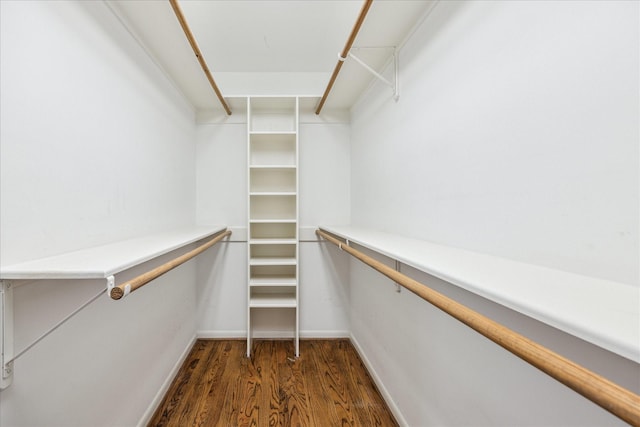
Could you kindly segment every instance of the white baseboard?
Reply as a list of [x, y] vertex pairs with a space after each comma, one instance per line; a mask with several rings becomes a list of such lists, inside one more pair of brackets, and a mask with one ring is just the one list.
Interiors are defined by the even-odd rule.
[[307, 331], [303, 330], [299, 332], [301, 338], [310, 339], [329, 339], [350, 338], [350, 332], [345, 330], [346, 331], [336, 330], [315, 330]]
[[352, 334], [350, 334], [350, 339], [376, 385], [383, 398], [389, 407], [399, 425], [405, 427], [409, 427], [409, 425], [403, 416], [395, 402], [369, 360], [366, 356], [360, 345]]
[[147, 426], [152, 417], [159, 406], [177, 374], [182, 365], [188, 356], [197, 339], [197, 335], [194, 335], [172, 368], [169, 374], [158, 391], [145, 412], [137, 424], [138, 427], [142, 427]]
[[199, 330], [196, 334], [197, 339], [246, 339], [246, 330], [232, 330], [228, 331], [212, 330]]
[[[227, 331], [213, 330], [201, 330], [196, 333], [197, 338], [206, 339], [246, 339], [246, 330], [231, 330]], [[351, 338], [350, 331], [335, 330], [300, 330], [300, 338], [309, 339]], [[254, 338], [261, 338], [288, 339], [293, 338], [291, 331], [256, 331], [254, 334]]]

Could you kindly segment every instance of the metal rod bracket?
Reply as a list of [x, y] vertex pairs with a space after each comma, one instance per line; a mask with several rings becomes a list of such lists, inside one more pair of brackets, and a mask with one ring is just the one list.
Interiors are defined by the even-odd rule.
[[[357, 62], [379, 80], [392, 89], [393, 93], [393, 98], [396, 103], [399, 99], [399, 69], [398, 52], [396, 47], [380, 47], [378, 48], [368, 48], [371, 49], [393, 49], [393, 54], [392, 58], [393, 62], [393, 81], [390, 81], [379, 73], [351, 51], [349, 52], [348, 56]], [[355, 47], [351, 50], [364, 49]]]
[[0, 360], [2, 367], [2, 371], [0, 379], [0, 391], [11, 385], [13, 378], [14, 329], [13, 326], [13, 287], [11, 282], [6, 280], [0, 280]]
[[[401, 264], [398, 260], [394, 260], [395, 264], [395, 271], [400, 272], [401, 272]], [[401, 293], [402, 286], [397, 282], [394, 282], [396, 286], [396, 291], [397, 293]]]
[[115, 280], [114, 275], [111, 275], [106, 278], [107, 284], [107, 296], [110, 296], [111, 292], [111, 291], [115, 286]]

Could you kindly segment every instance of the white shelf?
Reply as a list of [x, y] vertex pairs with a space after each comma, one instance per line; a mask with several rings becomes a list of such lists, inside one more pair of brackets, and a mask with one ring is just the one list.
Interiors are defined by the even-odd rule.
[[251, 278], [249, 283], [251, 287], [271, 287], [275, 286], [296, 287], [296, 279], [288, 277], [260, 277], [258, 278]]
[[293, 245], [297, 243], [297, 239], [287, 238], [266, 238], [262, 239], [251, 239], [248, 244], [254, 245], [258, 244], [263, 245], [277, 245], [288, 244]]
[[322, 226], [323, 230], [396, 260], [460, 287], [636, 362], [640, 362], [640, 289], [632, 285], [609, 281], [511, 260], [361, 228], [345, 226]]
[[105, 278], [192, 243], [227, 229], [225, 226], [209, 226], [207, 227], [192, 227], [180, 229], [95, 247], [17, 264], [0, 267], [0, 279], [84, 279]]
[[277, 164], [262, 165], [256, 164], [251, 164], [249, 167], [252, 169], [295, 169], [297, 165]]
[[295, 196], [297, 193], [294, 191], [251, 191], [253, 192], [249, 192], [250, 196]]
[[250, 130], [250, 135], [284, 135], [282, 136], [291, 135], [296, 135], [297, 132], [294, 130], [263, 130], [265, 131], [257, 130], [252, 130], [251, 132]]
[[248, 221], [252, 224], [290, 224], [295, 223], [297, 222], [295, 218], [289, 218], [285, 219], [251, 219]]
[[250, 260], [250, 266], [273, 266], [292, 265], [296, 265], [297, 261], [295, 257], [251, 257]]
[[297, 305], [295, 293], [285, 294], [266, 293], [262, 294], [253, 295], [250, 299], [250, 308], [296, 308]]
[[276, 218], [271, 215], [264, 215], [264, 218], [260, 218], [260, 214], [256, 213], [248, 220], [252, 224], [293, 224], [297, 222], [295, 219], [291, 218], [287, 215], [282, 215], [282, 217]]

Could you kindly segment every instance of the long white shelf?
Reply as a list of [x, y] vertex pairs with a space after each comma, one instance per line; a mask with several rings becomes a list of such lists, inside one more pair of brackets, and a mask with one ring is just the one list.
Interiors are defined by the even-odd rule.
[[636, 362], [640, 363], [640, 287], [571, 273], [484, 254], [435, 244], [424, 241], [357, 227], [343, 226], [322, 226], [321, 229], [432, 275], [460, 287]]
[[208, 226], [206, 227], [192, 227], [179, 229], [95, 247], [17, 264], [0, 267], [0, 279], [84, 279], [105, 278], [192, 243], [227, 229], [225, 226]]

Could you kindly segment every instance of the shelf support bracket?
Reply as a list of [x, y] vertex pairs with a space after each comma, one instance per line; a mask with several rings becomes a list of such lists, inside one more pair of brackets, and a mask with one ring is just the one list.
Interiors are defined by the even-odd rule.
[[114, 275], [111, 275], [106, 278], [107, 285], [107, 289], [106, 290], [107, 296], [110, 296], [111, 292], [111, 291], [115, 286], [115, 280]]
[[[394, 69], [393, 83], [379, 73], [351, 51], [349, 52], [348, 57], [353, 59], [374, 76], [379, 80], [392, 89], [393, 93], [393, 98], [396, 103], [399, 99], [399, 65], [397, 48], [393, 46], [393, 54], [392, 58], [393, 62], [393, 71]], [[380, 49], [389, 49], [387, 48], [381, 47]], [[352, 48], [353, 50], [362, 48]], [[339, 58], [343, 60], [345, 59]]]
[[[395, 262], [395, 271], [399, 272], [400, 274], [401, 270], [401, 264], [398, 260], [394, 260]], [[395, 282], [394, 282], [396, 286], [396, 291], [397, 293], [401, 293], [402, 286], [399, 283]]]
[[11, 282], [6, 280], [0, 280], [0, 360], [2, 368], [0, 383], [0, 391], [11, 385], [13, 378], [14, 336], [13, 311], [13, 287]]

